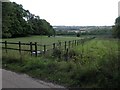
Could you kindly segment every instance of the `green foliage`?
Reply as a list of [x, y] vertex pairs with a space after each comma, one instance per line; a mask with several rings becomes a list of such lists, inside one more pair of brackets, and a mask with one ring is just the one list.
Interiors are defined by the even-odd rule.
[[23, 6], [18, 4], [14, 2], [3, 2], [2, 5], [2, 12], [3, 10], [2, 15], [3, 18], [2, 23], [2, 33], [3, 31], [2, 37], [5, 38], [14, 37], [18, 37], [32, 35], [52, 35], [54, 34], [54, 30], [50, 24], [51, 23], [49, 23], [45, 20], [40, 19], [40, 17], [30, 13], [28, 10], [23, 9]]
[[62, 27], [59, 31], [59, 27], [58, 30], [56, 28], [56, 34], [59, 35], [72, 35], [77, 36], [90, 35], [97, 35], [101, 36], [99, 35], [104, 36], [102, 35], [107, 36], [111, 36], [112, 34], [112, 29], [109, 27], [110, 28], [106, 27], [101, 28], [103, 27], [99, 28], [95, 29], [97, 28], [93, 29], [88, 30], [90, 29], [87, 30], [86, 28], [85, 32], [80, 32], [79, 31], [80, 30], [75, 30], [79, 32], [79, 34], [78, 32], [77, 34], [74, 30], [74, 32], [72, 32], [68, 29], [69, 30], [62, 30]]
[[68, 53], [68, 54], [70, 58], [74, 58], [75, 56], [79, 56], [78, 55], [77, 51], [76, 51], [72, 49], [70, 49]]
[[[112, 33], [112, 29], [106, 29], [108, 28], [104, 29], [93, 30], [89, 32], [86, 32], [86, 35], [111, 35]], [[85, 34], [85, 33], [84, 32], [84, 34]]]
[[53, 54], [52, 54], [54, 57], [61, 58], [62, 50], [61, 50], [57, 48], [56, 48], [53, 50]]
[[113, 36], [116, 38], [120, 38], [120, 15], [117, 19], [116, 17], [115, 24], [115, 26], [113, 26]]
[[[62, 84], [68, 87], [81, 87], [87, 88], [85, 87], [92, 88], [102, 88], [100, 87], [109, 88], [119, 88], [120, 78], [120, 69], [119, 71], [120, 65], [118, 45], [118, 40], [114, 39], [103, 39], [105, 40], [99, 39], [95, 39], [88, 42], [87, 42], [82, 46], [80, 45], [75, 47], [73, 50], [69, 51], [69, 55], [70, 53], [72, 57], [68, 61], [60, 60], [59, 61], [54, 58], [39, 57], [35, 57], [25, 56], [26, 55], [25, 52], [22, 56], [22, 60], [20, 56], [16, 54], [16, 51], [14, 54], [10, 52], [11, 53], [4, 54], [6, 53], [1, 54], [3, 55], [2, 59], [3, 59], [2, 65], [4, 69], [5, 68], [20, 72], [23, 72], [28, 74], [34, 77], [40, 78], [41, 79], [46, 80], [60, 84]], [[57, 52], [59, 55], [59, 50], [54, 51]], [[81, 58], [81, 53], [83, 56], [83, 58]], [[81, 52], [82, 48], [84, 50]], [[75, 59], [76, 61], [73, 60]]]
[[77, 33], [77, 37], [80, 37], [80, 33]]

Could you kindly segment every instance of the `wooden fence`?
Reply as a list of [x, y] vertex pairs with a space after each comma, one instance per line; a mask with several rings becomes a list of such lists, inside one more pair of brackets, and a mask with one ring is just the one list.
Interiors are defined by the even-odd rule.
[[[4, 49], [7, 54], [8, 50], [15, 50], [19, 51], [20, 55], [22, 52], [22, 51], [26, 51], [31, 53], [31, 57], [34, 53], [36, 57], [37, 56], [39, 55], [37, 54], [46, 54], [46, 52], [53, 50], [56, 48], [62, 49], [63, 50], [67, 50], [68, 52], [68, 49], [72, 48], [79, 45], [79, 44], [83, 44], [85, 42], [94, 38], [96, 37], [88, 37], [90, 38], [86, 38], [77, 40], [67, 41], [55, 43], [48, 45], [42, 45], [37, 42], [23, 43], [21, 41], [17, 42], [7, 42], [9, 41], [0, 42], [1, 44], [2, 42], [2, 49]], [[17, 48], [11, 47], [7, 47], [10, 45], [17, 45]], [[30, 48], [28, 49], [23, 49], [22, 46], [26, 46]]]

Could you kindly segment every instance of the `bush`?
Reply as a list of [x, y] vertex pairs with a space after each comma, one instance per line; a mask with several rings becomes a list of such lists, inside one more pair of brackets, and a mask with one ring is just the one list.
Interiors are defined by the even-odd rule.
[[75, 50], [71, 49], [68, 53], [68, 54], [70, 58], [75, 58], [73, 57], [78, 55], [78, 54]]
[[62, 50], [61, 50], [57, 48], [56, 48], [53, 50], [53, 54], [52, 54], [54, 57], [61, 58]]
[[77, 33], [77, 37], [80, 37], [80, 33]]

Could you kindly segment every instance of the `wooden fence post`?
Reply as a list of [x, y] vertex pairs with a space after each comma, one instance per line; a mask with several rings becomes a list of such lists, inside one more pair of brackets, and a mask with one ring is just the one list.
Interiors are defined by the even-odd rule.
[[83, 57], [83, 53], [84, 49], [83, 45], [84, 43], [84, 39], [81, 39], [82, 48], [81, 53], [81, 60]]
[[21, 56], [21, 42], [19, 40], [19, 52]]
[[73, 40], [73, 47], [75, 46], [75, 42], [74, 44], [75, 40]]
[[75, 41], [75, 47], [76, 45], [76, 39]]
[[61, 42], [59, 42], [59, 49], [61, 49]]
[[55, 48], [55, 43], [53, 43], [53, 51]]
[[5, 48], [7, 54], [7, 41], [5, 41]]
[[80, 45], [80, 40], [78, 40], [78, 44]]
[[44, 45], [44, 55], [46, 52], [46, 45]]
[[66, 40], [65, 42], [65, 51], [66, 49]]
[[66, 50], [65, 59], [67, 62], [68, 58], [68, 48]]
[[37, 42], [35, 42], [35, 54], [37, 57]]
[[30, 47], [31, 57], [32, 55], [33, 50], [32, 47], [32, 42], [30, 42]]
[[75, 45], [75, 39], [74, 41], [74, 47]]

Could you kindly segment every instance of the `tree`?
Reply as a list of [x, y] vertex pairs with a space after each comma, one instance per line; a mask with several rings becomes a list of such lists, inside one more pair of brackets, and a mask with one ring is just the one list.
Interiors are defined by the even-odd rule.
[[77, 37], [80, 37], [80, 33], [77, 33]]
[[3, 2], [2, 5], [2, 19], [3, 17], [2, 22], [2, 35], [3, 39], [4, 37], [8, 37], [7, 38], [12, 36], [12, 33], [11, 35], [10, 31], [9, 27], [11, 27], [11, 21], [12, 23], [11, 16], [13, 12], [13, 5], [12, 7], [11, 3]]
[[115, 24], [115, 26], [113, 26], [113, 36], [116, 38], [120, 38], [120, 15], [117, 19], [116, 17]]
[[54, 30], [52, 26], [51, 26], [49, 22], [48, 22], [44, 19], [40, 19], [40, 17], [35, 15], [31, 13], [27, 10], [23, 9], [23, 6], [18, 4], [14, 2], [3, 2], [2, 7], [2, 12], [3, 10], [2, 17], [3, 17], [2, 24], [2, 33], [3, 31], [2, 36], [3, 38], [16, 37], [18, 37], [30, 35], [52, 35], [54, 34]]

